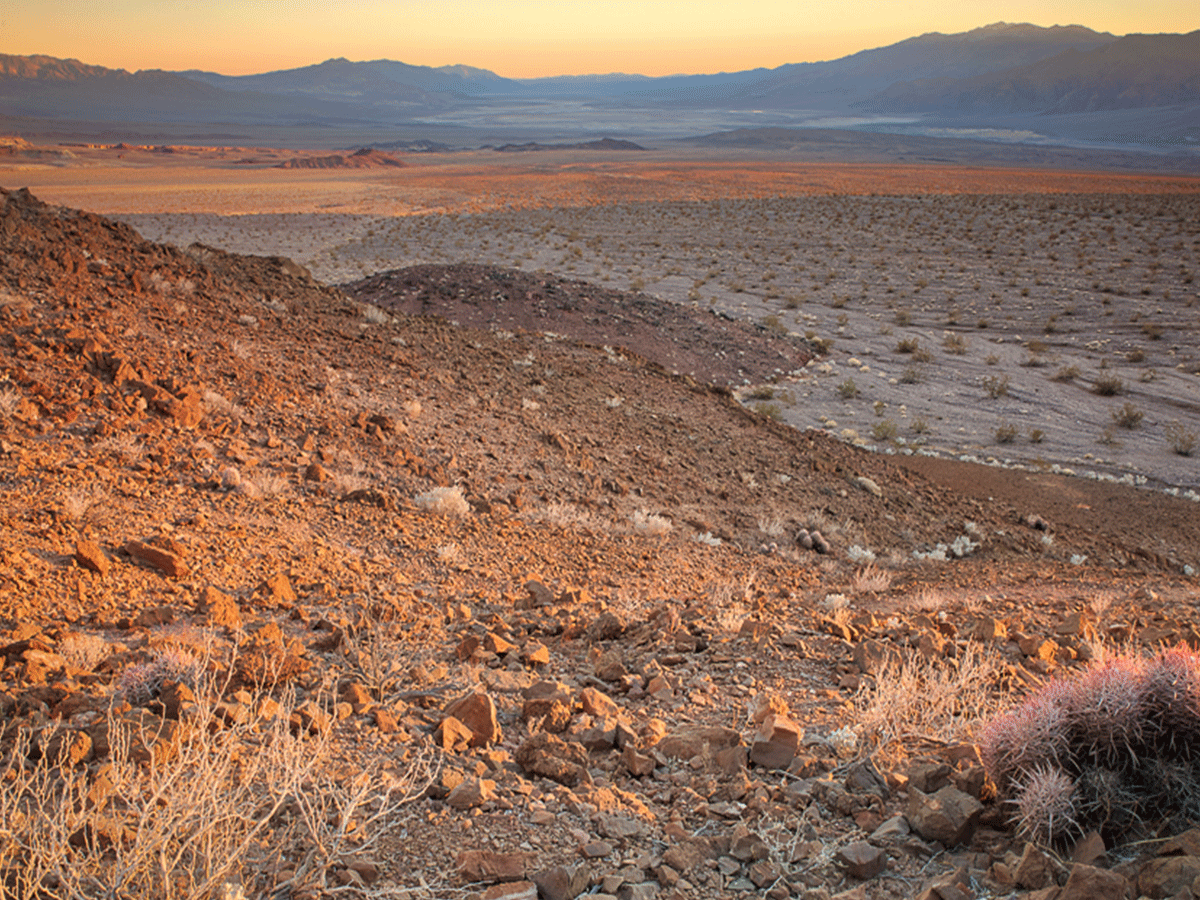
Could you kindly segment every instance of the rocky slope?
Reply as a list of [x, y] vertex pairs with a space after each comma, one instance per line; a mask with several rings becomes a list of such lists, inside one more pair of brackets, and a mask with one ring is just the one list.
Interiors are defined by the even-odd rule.
[[[582, 283], [464, 267], [421, 271], [377, 283], [482, 314], [459, 325], [401, 310], [399, 290], [366, 304], [319, 284], [291, 261], [151, 245], [126, 226], [4, 190], [0, 210], [0, 695], [9, 786], [46, 759], [60, 763], [40, 786], [82, 785], [62, 863], [31, 882], [36, 848], [3, 845], [0, 872], [15, 895], [68, 896], [73, 872], [109, 880], [150, 831], [129, 793], [101, 790], [127, 762], [187, 760], [204, 735], [235, 735], [258, 761], [291, 741], [322, 766], [248, 819], [262, 822], [223, 868], [183, 853], [168, 878], [147, 873], [139, 895], [316, 897], [330, 894], [571, 898], [586, 891], [623, 897], [824, 897], [1097, 896], [1097, 883], [1160, 897], [1200, 856], [1191, 831], [1153, 860], [1090, 836], [1074, 864], [1023, 846], [1003, 804], [993, 802], [971, 739], [983, 715], [1045, 677], [1077, 668], [1112, 641], [1197, 643], [1194, 578], [1180, 573], [1200, 544], [1194, 503], [1112, 485], [868, 454], [819, 432], [798, 433], [739, 406], [719, 380], [671, 374], [679, 345], [720, 347], [729, 324], [705, 315], [668, 329], [645, 298], [598, 291]], [[495, 322], [496, 286], [526, 290], [575, 315], [640, 319], [608, 346], [578, 341], [537, 321]], [[880, 697], [898, 698], [891, 657], [923, 662], [913, 709], [943, 676], [975, 674], [979, 700], [941, 719], [880, 717]], [[344, 798], [364, 784], [361, 800], [313, 814], [315, 797]], [[781, 350], [749, 340], [746, 364], [767, 364]], [[393, 784], [413, 788], [392, 805]]]

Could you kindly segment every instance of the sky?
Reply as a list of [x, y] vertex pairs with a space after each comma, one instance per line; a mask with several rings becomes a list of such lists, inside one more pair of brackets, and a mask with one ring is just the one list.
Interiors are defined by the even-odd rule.
[[1193, 0], [995, 0], [986, 6], [957, 0], [822, 0], [665, 0], [175, 0], [0, 0], [0, 54], [43, 54], [112, 68], [185, 70], [201, 69], [235, 76], [303, 66], [338, 57], [359, 60], [388, 58], [416, 65], [470, 64], [512, 78], [620, 72], [653, 75], [731, 71], [832, 59], [929, 32], [956, 33], [996, 22], [1029, 22], [1041, 26], [1077, 24], [1114, 34], [1193, 31], [1200, 28], [1200, 4]]

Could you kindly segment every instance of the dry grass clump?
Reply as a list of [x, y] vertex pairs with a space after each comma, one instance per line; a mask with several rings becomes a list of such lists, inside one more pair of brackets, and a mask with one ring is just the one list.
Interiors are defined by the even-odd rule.
[[670, 520], [660, 515], [648, 513], [645, 509], [634, 510], [630, 517], [634, 531], [639, 534], [654, 537], [662, 537], [669, 533], [673, 527]]
[[1120, 394], [1124, 391], [1124, 385], [1122, 380], [1117, 376], [1110, 374], [1101, 374], [1095, 380], [1092, 387], [1092, 392], [1100, 396], [1114, 396]]
[[418, 508], [429, 512], [448, 517], [464, 517], [470, 512], [470, 505], [463, 496], [462, 488], [458, 486], [452, 487], [438, 487], [414, 497], [414, 502]]
[[110, 499], [107, 489], [97, 484], [72, 488], [64, 493], [62, 503], [62, 514], [66, 520], [79, 524], [92, 520], [108, 503]]
[[1197, 444], [1197, 433], [1186, 428], [1179, 420], [1174, 420], [1165, 426], [1165, 433], [1168, 442], [1174, 453], [1183, 456], [1191, 456]]
[[1008, 375], [1001, 376], [986, 376], [981, 381], [982, 386], [989, 397], [993, 399], [997, 399], [1008, 395], [1010, 380]]
[[1144, 412], [1131, 403], [1127, 402], [1120, 409], [1112, 412], [1113, 423], [1122, 428], [1132, 430], [1139, 428], [1144, 417]]
[[861, 737], [888, 759], [899, 752], [896, 746], [923, 738], [950, 743], [969, 740], [981, 723], [1000, 709], [1002, 700], [995, 686], [1004, 669], [1003, 661], [994, 652], [969, 642], [956, 660], [929, 660], [917, 654], [903, 661], [890, 660], [860, 688], [854, 700]]
[[1010, 422], [1002, 422], [996, 429], [994, 435], [995, 439], [998, 444], [1006, 444], [1013, 443], [1018, 435], [1019, 431], [1016, 425]]
[[21, 403], [21, 395], [13, 387], [6, 387], [0, 390], [0, 418], [7, 419], [13, 416], [20, 407]]
[[873, 564], [869, 564], [855, 573], [852, 583], [852, 589], [855, 594], [863, 594], [868, 593], [875, 594], [884, 593], [890, 589], [892, 581], [892, 573], [886, 570], [878, 568]]
[[[4, 896], [60, 898], [127, 897], [186, 900], [259, 895], [262, 890], [323, 894], [337, 884], [333, 870], [370, 851], [396, 821], [402, 807], [421, 795], [436, 774], [431, 753], [416, 751], [392, 774], [368, 763], [354, 780], [334, 777], [328, 734], [294, 728], [295, 704], [259, 698], [256, 712], [237, 724], [217, 714], [217, 694], [202, 693], [181, 723], [110, 709], [103, 724], [108, 743], [103, 783], [71, 759], [80, 732], [67, 730], [38, 736], [24, 727], [11, 734], [0, 783], [0, 866], [5, 878]], [[285, 884], [255, 883], [269, 872], [290, 872]]]

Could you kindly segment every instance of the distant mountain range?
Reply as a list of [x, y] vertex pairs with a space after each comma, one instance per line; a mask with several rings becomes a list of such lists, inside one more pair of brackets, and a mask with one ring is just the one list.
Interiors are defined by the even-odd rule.
[[[999, 23], [960, 34], [928, 34], [834, 60], [718, 74], [660, 77], [615, 74], [510, 80], [487, 70], [466, 66], [424, 67], [388, 60], [355, 62], [339, 58], [300, 68], [245, 76], [227, 76], [209, 72], [124, 71], [47, 57], [0, 56], [0, 129], [12, 122], [166, 123], [247, 127], [317, 126], [331, 131], [377, 127], [391, 129], [393, 146], [429, 139], [417, 126], [433, 120], [455, 124], [487, 122], [494, 110], [523, 110], [527, 121], [561, 116], [562, 104], [571, 104], [580, 130], [565, 135], [580, 143], [613, 129], [587, 131], [588, 112], [619, 125], [626, 110], [678, 112], [684, 133], [696, 118], [683, 113], [705, 110], [704, 122], [719, 121], [721, 114], [774, 112], [778, 123], [795, 124], [807, 116], [850, 116], [853, 126], [887, 130], [900, 124], [944, 128], [1020, 128], [1037, 116], [1037, 133], [1087, 132], [1090, 140], [1104, 139], [1105, 121], [1096, 116], [1117, 110], [1143, 134], [1161, 110], [1168, 133], [1153, 136], [1153, 142], [1175, 143], [1183, 153], [1200, 151], [1200, 33], [1117, 36], [1077, 26], [1047, 28]], [[538, 138], [513, 128], [501, 144]]]

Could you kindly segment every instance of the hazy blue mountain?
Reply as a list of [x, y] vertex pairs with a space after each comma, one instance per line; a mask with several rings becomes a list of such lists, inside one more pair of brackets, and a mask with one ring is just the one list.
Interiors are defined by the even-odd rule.
[[998, 23], [959, 34], [931, 33], [833, 60], [723, 73], [653, 77], [621, 73], [510, 80], [487, 70], [464, 65], [428, 67], [384, 59], [358, 62], [338, 58], [299, 68], [242, 76], [203, 72], [128, 72], [46, 57], [0, 56], [0, 119], [27, 120], [292, 126], [370, 131], [377, 146], [425, 146], [544, 143], [571, 144], [607, 134], [642, 140], [761, 125], [817, 124], [849, 115], [856, 127], [950, 134], [960, 130], [1017, 137], [1036, 131], [1039, 140], [1151, 143], [1192, 151], [1200, 136], [1200, 33], [1115, 36], [1081, 27]]
[[273, 123], [332, 116], [349, 112], [328, 104], [296, 102], [288, 98], [255, 93], [235, 94], [175, 73], [158, 70], [131, 72], [42, 56], [23, 57], [0, 55], [0, 112], [8, 116], [113, 122], [134, 121], [178, 122], [228, 121]]
[[995, 72], [963, 78], [936, 78], [897, 82], [861, 105], [868, 110], [900, 112], [910, 111], [967, 114], [1015, 112], [1053, 114], [1200, 104], [1200, 30], [1187, 34], [1129, 35], [1092, 50], [1068, 49], [1049, 58]]

